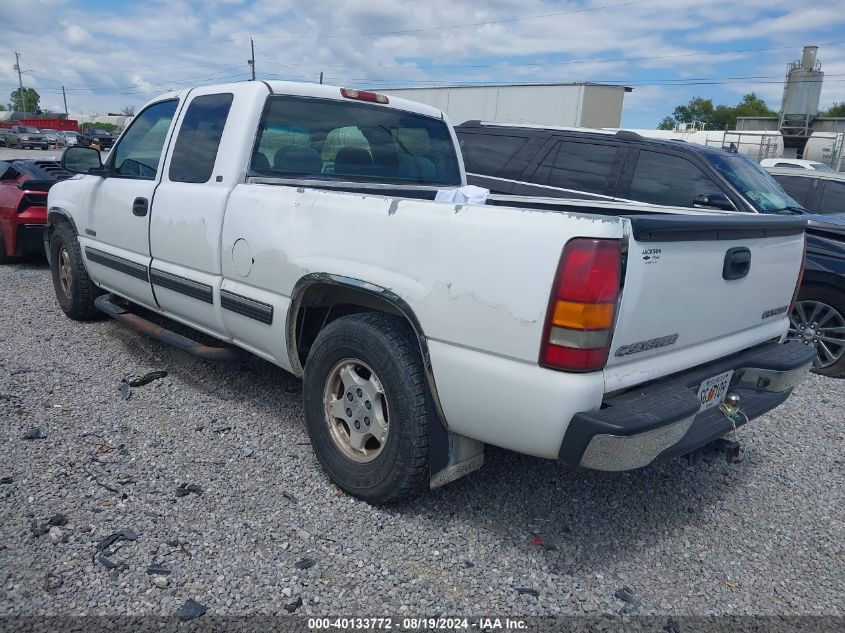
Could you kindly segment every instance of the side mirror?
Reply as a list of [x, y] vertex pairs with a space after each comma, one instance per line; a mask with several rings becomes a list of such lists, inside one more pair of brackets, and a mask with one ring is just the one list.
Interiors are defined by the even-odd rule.
[[708, 208], [732, 211], [737, 210], [730, 199], [724, 193], [712, 193], [710, 194], [700, 194], [696, 196], [693, 201], [693, 207], [698, 208]]
[[105, 174], [99, 151], [93, 148], [85, 147], [76, 145], [66, 148], [62, 155], [61, 162], [62, 169], [68, 172], [76, 174], [92, 174], [104, 176]]

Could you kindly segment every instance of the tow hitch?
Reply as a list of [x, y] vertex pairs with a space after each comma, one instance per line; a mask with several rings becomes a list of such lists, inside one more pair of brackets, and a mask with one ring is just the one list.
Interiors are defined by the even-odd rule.
[[745, 451], [743, 446], [739, 441], [725, 438], [719, 438], [683, 456], [689, 465], [696, 465], [700, 463], [705, 456], [716, 454], [724, 456], [725, 461], [729, 464], [736, 464], [741, 462], [744, 456]]

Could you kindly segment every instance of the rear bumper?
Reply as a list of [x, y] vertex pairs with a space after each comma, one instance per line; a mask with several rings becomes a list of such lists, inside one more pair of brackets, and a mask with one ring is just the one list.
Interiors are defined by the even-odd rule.
[[568, 427], [559, 451], [559, 460], [570, 465], [609, 471], [630, 470], [686, 454], [728, 433], [732, 428], [730, 421], [715, 407], [699, 413], [698, 387], [702, 381], [729, 370], [734, 371], [728, 391], [740, 395], [742, 411], [749, 421], [780, 405], [808, 372], [815, 355], [813, 348], [798, 344], [767, 343], [752, 349], [692, 369], [606, 399], [599, 411], [576, 413]]

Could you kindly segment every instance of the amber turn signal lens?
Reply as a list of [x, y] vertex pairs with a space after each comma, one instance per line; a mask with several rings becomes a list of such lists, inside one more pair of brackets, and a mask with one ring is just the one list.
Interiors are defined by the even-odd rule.
[[553, 325], [557, 327], [592, 330], [611, 328], [613, 321], [615, 304], [609, 303], [591, 304], [558, 300], [555, 304], [553, 316]]

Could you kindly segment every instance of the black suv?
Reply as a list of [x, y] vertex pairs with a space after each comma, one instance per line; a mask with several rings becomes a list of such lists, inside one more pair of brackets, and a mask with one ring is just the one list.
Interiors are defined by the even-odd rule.
[[101, 149], [109, 149], [115, 144], [115, 136], [106, 130], [89, 128], [84, 130], [82, 134], [77, 138], [77, 142], [83, 146], [90, 147], [96, 144]]
[[493, 193], [549, 197], [628, 200], [661, 205], [729, 210], [746, 212], [791, 214], [803, 210], [761, 167], [741, 154], [682, 141], [645, 138], [634, 132], [543, 128], [505, 124], [491, 124], [469, 121], [456, 128], [463, 154], [469, 183], [490, 189]]
[[845, 376], [845, 216], [820, 216], [802, 207], [760, 166], [739, 153], [675, 140], [649, 139], [634, 133], [560, 129], [468, 122], [456, 127], [465, 162], [468, 182], [501, 194], [578, 199], [618, 199], [662, 205], [808, 216], [806, 270], [796, 306], [790, 316], [789, 338], [817, 347], [816, 372], [831, 376]]

